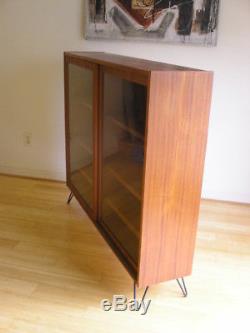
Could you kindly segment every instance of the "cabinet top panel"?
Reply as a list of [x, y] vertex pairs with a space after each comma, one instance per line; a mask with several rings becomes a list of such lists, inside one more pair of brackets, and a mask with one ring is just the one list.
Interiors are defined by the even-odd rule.
[[94, 63], [102, 65], [108, 65], [114, 67], [126, 67], [148, 72], [155, 71], [201, 71], [197, 69], [169, 64], [153, 61], [142, 59], [112, 54], [101, 52], [65, 52], [65, 56], [73, 58], [82, 59]]

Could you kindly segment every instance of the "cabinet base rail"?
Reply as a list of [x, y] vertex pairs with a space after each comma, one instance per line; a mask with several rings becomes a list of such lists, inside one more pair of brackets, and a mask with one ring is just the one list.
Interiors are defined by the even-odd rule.
[[[176, 279], [177, 282], [182, 292], [183, 296], [183, 297], [187, 297], [188, 294], [184, 279], [185, 278], [180, 278], [182, 279]], [[141, 301], [143, 302], [145, 298], [148, 291], [149, 287], [147, 286], [143, 294]], [[136, 282], [134, 282], [133, 295], [135, 301], [136, 299]]]

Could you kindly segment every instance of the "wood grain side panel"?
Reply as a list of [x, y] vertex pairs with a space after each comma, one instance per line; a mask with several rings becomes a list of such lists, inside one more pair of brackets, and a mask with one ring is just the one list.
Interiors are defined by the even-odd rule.
[[64, 101], [65, 107], [64, 111], [65, 121], [65, 146], [66, 166], [66, 180], [67, 184], [68, 184], [70, 177], [70, 154], [69, 135], [69, 86], [69, 80], [68, 67], [69, 61], [68, 57], [64, 54]]
[[164, 73], [152, 72], [150, 86], [146, 159], [142, 227], [138, 286], [144, 286], [189, 275], [191, 272], [199, 209], [209, 116], [212, 81], [212, 72], [170, 72]]

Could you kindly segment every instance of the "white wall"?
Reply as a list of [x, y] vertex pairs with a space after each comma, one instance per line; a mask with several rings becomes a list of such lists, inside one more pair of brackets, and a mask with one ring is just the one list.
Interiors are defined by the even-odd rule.
[[[250, 0], [221, 0], [218, 46], [213, 48], [148, 43], [89, 41], [83, 40], [83, 22], [84, 0], [0, 0], [0, 172], [14, 173], [48, 178], [65, 179], [64, 148], [63, 81], [63, 71], [62, 54], [64, 50], [96, 50], [129, 55], [206, 69], [215, 70], [215, 79], [203, 192], [203, 197], [246, 202], [250, 202], [250, 107], [249, 100], [250, 78]], [[24, 132], [32, 132], [32, 144], [26, 147], [23, 142]]]

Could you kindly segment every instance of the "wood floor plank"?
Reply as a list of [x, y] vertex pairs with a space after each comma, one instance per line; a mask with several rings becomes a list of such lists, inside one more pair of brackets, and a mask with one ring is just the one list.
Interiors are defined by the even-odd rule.
[[[250, 300], [250, 206], [212, 201], [202, 201], [194, 261], [193, 274], [186, 279], [189, 295], [186, 299], [182, 297], [176, 281], [159, 284], [151, 287], [147, 297], [153, 300], [146, 316], [130, 312], [104, 312], [100, 307], [100, 301], [104, 298], [111, 299], [114, 294], [125, 294], [128, 298], [132, 298], [132, 280], [75, 200], [68, 206], [65, 201], [69, 192], [64, 184], [55, 182], [11, 177], [0, 175], [0, 332], [9, 333], [73, 333], [91, 332], [104, 333], [116, 332], [123, 333], [127, 332], [160, 333], [165, 332], [178, 333], [182, 332], [205, 333], [235, 332], [239, 330], [239, 324], [246, 332], [250, 332], [249, 316]], [[138, 297], [143, 293], [139, 289]]]

